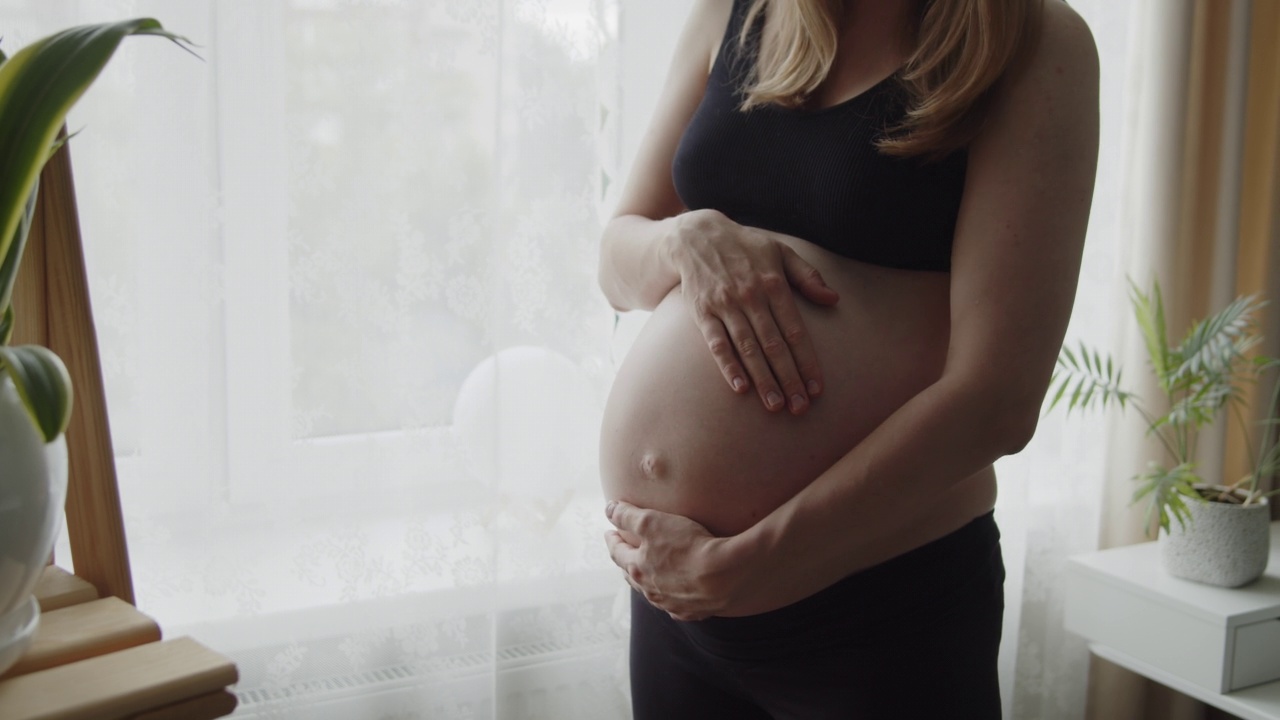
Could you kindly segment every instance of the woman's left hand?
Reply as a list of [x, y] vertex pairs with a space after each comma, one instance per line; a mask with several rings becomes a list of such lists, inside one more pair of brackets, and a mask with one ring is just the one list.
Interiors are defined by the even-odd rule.
[[629, 583], [653, 605], [669, 613], [674, 619], [683, 621], [698, 620], [724, 613], [729, 606], [735, 589], [740, 583], [743, 568], [729, 557], [726, 539], [714, 536], [703, 526], [685, 517], [637, 507], [624, 502], [612, 502], [606, 509], [607, 516], [616, 529], [605, 534], [612, 560], [625, 571]]

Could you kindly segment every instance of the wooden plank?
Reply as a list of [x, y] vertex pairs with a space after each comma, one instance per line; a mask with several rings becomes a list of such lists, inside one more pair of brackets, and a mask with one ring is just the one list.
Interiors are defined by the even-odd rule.
[[20, 660], [0, 678], [14, 677], [160, 640], [161, 632], [156, 622], [119, 598], [109, 597], [44, 613], [30, 647]]
[[94, 586], [56, 566], [51, 565], [46, 567], [35, 589], [35, 595], [43, 612], [48, 612], [73, 605], [97, 599], [99, 594]]
[[231, 714], [235, 709], [238, 702], [235, 695], [226, 691], [220, 691], [134, 716], [133, 720], [210, 720]]
[[237, 669], [229, 660], [186, 636], [172, 640], [148, 644], [6, 680], [0, 681], [0, 716], [6, 720], [118, 720], [219, 691], [238, 680]]
[[42, 172], [38, 208], [42, 238], [32, 235], [31, 243], [44, 240], [48, 347], [60, 356], [68, 368], [75, 390], [76, 402], [66, 434], [70, 467], [66, 514], [68, 535], [77, 575], [94, 585], [102, 596], [114, 596], [133, 604], [134, 598], [96, 335], [94, 326], [76, 205], [68, 143], [49, 160]]

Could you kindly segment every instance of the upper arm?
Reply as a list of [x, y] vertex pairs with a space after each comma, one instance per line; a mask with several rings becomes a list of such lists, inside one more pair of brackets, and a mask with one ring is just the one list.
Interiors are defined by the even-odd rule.
[[1011, 72], [998, 89], [982, 131], [970, 146], [967, 176], [953, 248], [951, 302], [952, 330], [947, 369], [986, 387], [998, 387], [1023, 420], [1028, 412], [1033, 428], [1072, 309], [1094, 185], [1098, 142], [1098, 60], [1093, 38], [1085, 22], [1063, 2], [1046, 0], [1040, 41], [1021, 68]]
[[639, 215], [653, 219], [660, 219], [679, 214], [684, 209], [676, 193], [671, 177], [673, 159], [682, 134], [703, 97], [711, 64], [727, 26], [732, 6], [731, 0], [697, 0], [679, 39], [664, 86], [651, 121], [639, 148], [614, 216]]

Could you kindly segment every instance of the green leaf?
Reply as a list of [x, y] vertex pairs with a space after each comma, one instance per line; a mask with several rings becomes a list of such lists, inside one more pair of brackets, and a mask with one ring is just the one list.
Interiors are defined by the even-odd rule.
[[1214, 375], [1210, 375], [1188, 389], [1186, 394], [1172, 405], [1168, 413], [1153, 424], [1157, 427], [1167, 424], [1182, 425], [1190, 425], [1197, 429], [1213, 422], [1224, 407], [1231, 401], [1240, 401], [1243, 397], [1240, 389], [1231, 382], [1234, 378]]
[[0, 366], [14, 382], [19, 395], [46, 442], [52, 441], [65, 431], [70, 418], [73, 395], [70, 378], [66, 369], [60, 358], [50, 350], [39, 346], [26, 345], [15, 347], [0, 347]]
[[1177, 520], [1183, 527], [1190, 517], [1184, 497], [1198, 502], [1203, 500], [1193, 485], [1200, 480], [1190, 463], [1183, 463], [1172, 468], [1165, 468], [1153, 462], [1149, 466], [1147, 470], [1134, 478], [1138, 485], [1131, 501], [1135, 503], [1150, 496], [1148, 511], [1148, 527], [1158, 519], [1159, 526], [1168, 532], [1171, 524], [1171, 519]]
[[1181, 365], [1173, 369], [1172, 376], [1175, 381], [1190, 376], [1209, 374], [1232, 374], [1237, 360], [1258, 340], [1253, 333], [1253, 316], [1267, 303], [1259, 301], [1253, 296], [1241, 296], [1218, 313], [1193, 325], [1177, 350], [1182, 359]]
[[0, 346], [4, 346], [8, 344], [12, 337], [14, 329], [15, 319], [15, 314], [12, 306], [8, 306], [0, 314]]
[[1058, 362], [1068, 368], [1074, 369], [1078, 369], [1079, 367], [1075, 357], [1072, 353], [1069, 347], [1064, 345], [1061, 350], [1059, 357]]
[[1142, 332], [1150, 363], [1162, 390], [1169, 392], [1170, 354], [1167, 339], [1166, 323], [1161, 290], [1158, 281], [1153, 281], [1153, 291], [1151, 296], [1144, 294], [1130, 279], [1131, 301], [1136, 319]]
[[40, 170], [69, 110], [99, 74], [124, 37], [136, 34], [163, 36], [181, 45], [187, 41], [164, 30], [156, 20], [147, 17], [129, 20], [70, 28], [30, 44], [0, 65], [0, 257], [6, 257], [20, 223], [24, 204], [32, 191]]
[[1255, 482], [1260, 478], [1270, 477], [1280, 471], [1280, 444], [1273, 444], [1266, 453], [1261, 456], [1251, 482]]
[[1113, 374], [1114, 364], [1109, 355], [1105, 357], [1081, 343], [1078, 353], [1073, 353], [1067, 345], [1061, 348], [1057, 362], [1058, 368], [1051, 379], [1050, 386], [1057, 382], [1057, 388], [1049, 406], [1050, 411], [1065, 398], [1068, 412], [1078, 407], [1082, 410], [1096, 405], [1104, 408], [1114, 400], [1123, 407], [1128, 400], [1132, 399], [1132, 394], [1119, 387], [1119, 374]]
[[[26, 202], [17, 227], [6, 254], [0, 258], [0, 310], [9, 310], [19, 267], [26, 244], [36, 203], [38, 188], [38, 182], [34, 185]], [[0, 332], [0, 344], [7, 344], [10, 337]]]

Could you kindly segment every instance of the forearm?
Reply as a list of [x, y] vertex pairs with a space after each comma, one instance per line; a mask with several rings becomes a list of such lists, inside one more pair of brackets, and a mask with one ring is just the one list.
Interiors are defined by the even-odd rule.
[[678, 216], [655, 221], [639, 215], [624, 215], [612, 219], [606, 226], [602, 239], [598, 280], [602, 290], [613, 307], [620, 311], [635, 310], [652, 310], [681, 280], [673, 264], [669, 247]]
[[850, 574], [888, 559], [895, 550], [884, 539], [898, 536], [933, 511], [948, 489], [1004, 456], [1022, 449], [1034, 428], [1034, 413], [1027, 423], [1026, 401], [1016, 402], [999, 391], [964, 382], [943, 380], [913, 398], [814, 482], [743, 534], [726, 540], [724, 549], [728, 557], [749, 557], [750, 570], [729, 606], [731, 614], [749, 614], [779, 607], [805, 598]]

